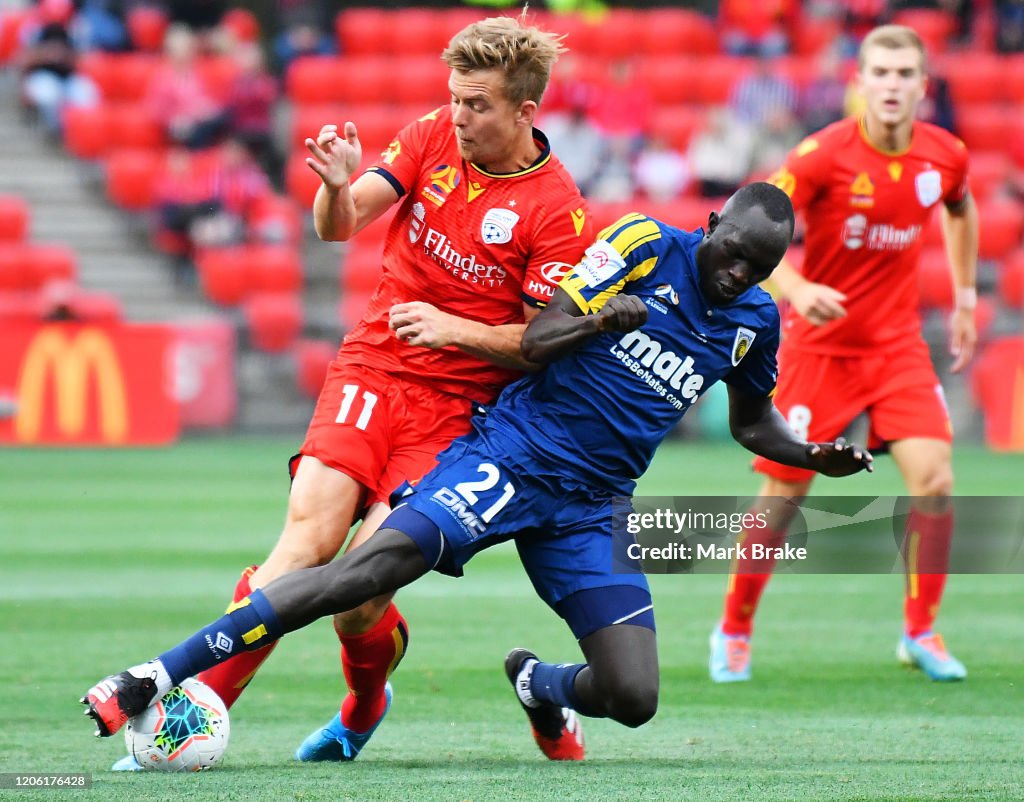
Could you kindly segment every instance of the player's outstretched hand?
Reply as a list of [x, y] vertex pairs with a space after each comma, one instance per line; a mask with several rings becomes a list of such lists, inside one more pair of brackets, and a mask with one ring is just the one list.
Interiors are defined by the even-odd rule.
[[612, 296], [597, 314], [600, 331], [609, 331], [628, 332], [637, 329], [646, 322], [648, 315], [648, 310], [643, 300], [636, 296], [625, 294], [618, 294]]
[[305, 160], [307, 165], [318, 174], [325, 185], [330, 189], [336, 190], [347, 183], [358, 168], [362, 157], [361, 146], [358, 137], [356, 126], [350, 121], [344, 125], [344, 137], [340, 136], [336, 125], [326, 125], [322, 127], [315, 141], [310, 138], [305, 139], [305, 145], [313, 156]]
[[845, 439], [840, 437], [833, 442], [819, 443], [809, 443], [807, 447], [812, 469], [824, 475], [834, 477], [848, 476], [862, 470], [873, 471], [873, 457], [868, 450], [854, 444], [848, 444]]
[[802, 284], [793, 294], [790, 300], [793, 306], [799, 314], [814, 325], [819, 326], [836, 319], [845, 317], [847, 313], [843, 303], [846, 299], [846, 295], [840, 291], [826, 285], [807, 281]]

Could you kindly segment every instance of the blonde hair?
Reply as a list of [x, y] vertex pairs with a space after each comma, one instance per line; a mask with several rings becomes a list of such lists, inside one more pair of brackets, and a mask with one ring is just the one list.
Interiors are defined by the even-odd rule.
[[451, 69], [461, 72], [499, 68], [505, 73], [504, 89], [507, 99], [517, 105], [529, 99], [539, 104], [548, 83], [553, 65], [560, 54], [567, 52], [562, 43], [563, 37], [525, 24], [525, 13], [518, 19], [507, 17], [488, 18], [471, 24], [453, 37], [441, 57]]
[[858, 68], [863, 69], [866, 59], [866, 54], [871, 48], [878, 47], [892, 50], [906, 48], [914, 48], [920, 53], [920, 67], [923, 75], [927, 69], [927, 57], [924, 45], [920, 37], [912, 28], [901, 25], [883, 25], [870, 31], [861, 43], [858, 54]]

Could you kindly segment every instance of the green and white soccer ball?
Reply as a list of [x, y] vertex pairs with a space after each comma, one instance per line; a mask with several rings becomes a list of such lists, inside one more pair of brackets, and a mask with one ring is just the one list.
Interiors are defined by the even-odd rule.
[[129, 720], [125, 728], [125, 739], [128, 749], [143, 769], [176, 772], [193, 772], [208, 769], [218, 761], [227, 748], [230, 732], [230, 725], [226, 705], [210, 687], [195, 679], [188, 678], [143, 713]]

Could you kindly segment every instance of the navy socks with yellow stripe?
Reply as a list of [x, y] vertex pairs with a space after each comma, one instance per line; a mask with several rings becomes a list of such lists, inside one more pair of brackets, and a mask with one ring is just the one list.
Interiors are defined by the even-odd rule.
[[172, 686], [220, 663], [241, 652], [258, 649], [278, 639], [284, 634], [274, 611], [261, 590], [255, 590], [242, 600], [234, 604], [224, 616], [201, 629], [177, 646], [160, 655], [159, 660], [169, 676]]

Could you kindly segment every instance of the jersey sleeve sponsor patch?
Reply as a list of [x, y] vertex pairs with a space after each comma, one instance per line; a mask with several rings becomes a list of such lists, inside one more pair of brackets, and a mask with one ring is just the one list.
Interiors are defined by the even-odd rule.
[[583, 279], [586, 285], [591, 288], [596, 288], [625, 268], [625, 261], [622, 255], [607, 242], [602, 239], [587, 248], [582, 259], [575, 269], [576, 275]]

